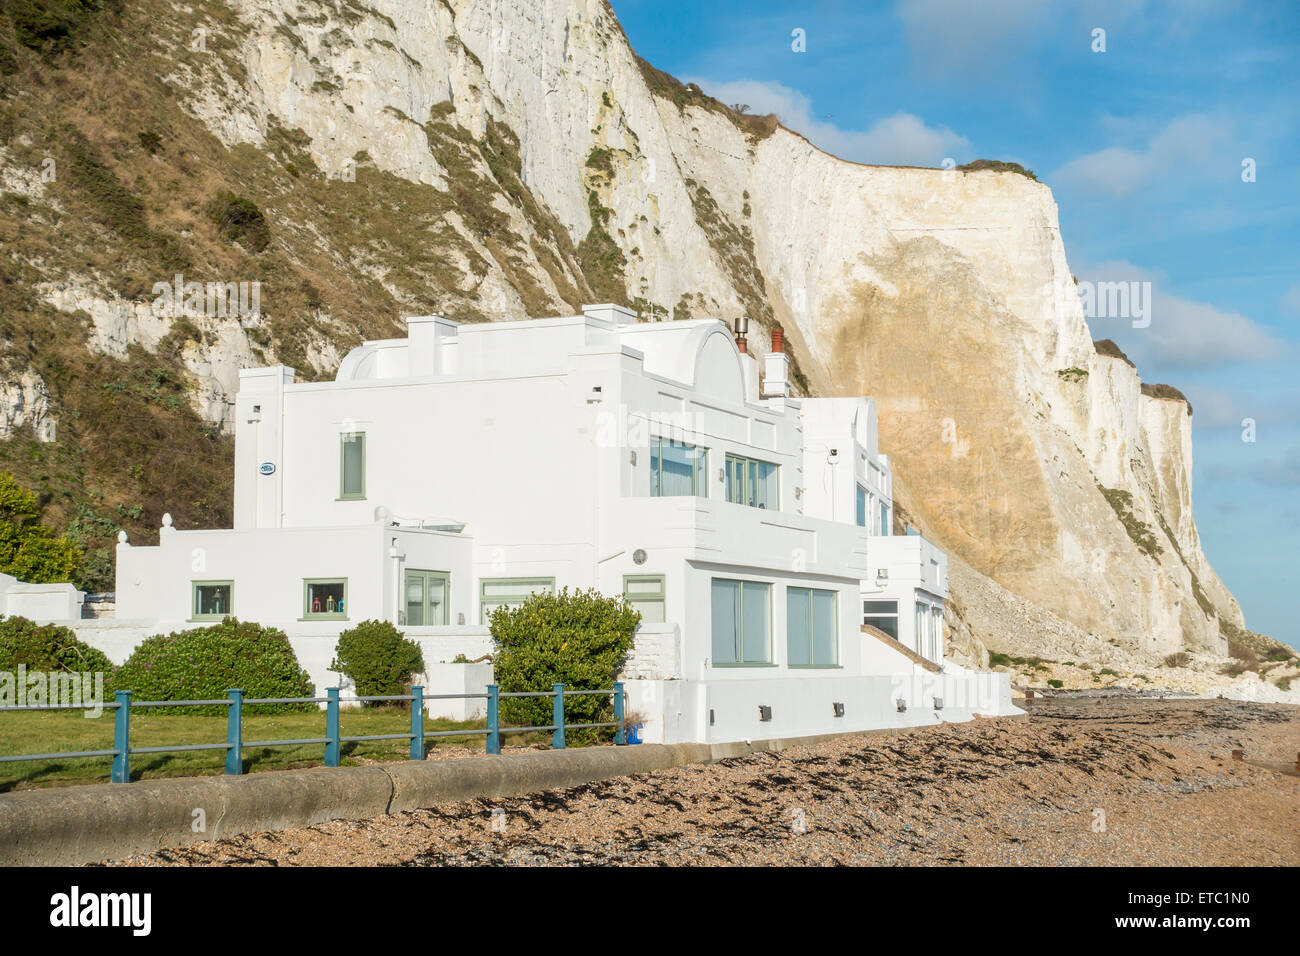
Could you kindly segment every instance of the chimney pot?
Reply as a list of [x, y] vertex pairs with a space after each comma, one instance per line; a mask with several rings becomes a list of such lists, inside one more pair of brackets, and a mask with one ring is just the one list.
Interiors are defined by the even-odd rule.
[[773, 327], [771, 335], [771, 351], [778, 353], [783, 352], [784, 346], [783, 329], [779, 325]]

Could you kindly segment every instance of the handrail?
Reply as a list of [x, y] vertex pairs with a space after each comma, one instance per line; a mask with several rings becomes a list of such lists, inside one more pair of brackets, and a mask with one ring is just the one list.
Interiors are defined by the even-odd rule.
[[[244, 698], [242, 689], [229, 689], [227, 698], [162, 701], [135, 701], [131, 691], [115, 691], [115, 701], [96, 703], [96, 708], [114, 711], [114, 748], [109, 749], [0, 756], [0, 763], [100, 757], [112, 757], [111, 782], [130, 782], [130, 755], [224, 750], [226, 754], [225, 774], [243, 775], [243, 751], [247, 748], [314, 745], [324, 745], [324, 763], [328, 768], [341, 765], [341, 744], [383, 740], [409, 740], [409, 759], [426, 759], [426, 738], [486, 736], [486, 753], [500, 754], [501, 735], [551, 731], [553, 749], [565, 749], [565, 729], [615, 728], [614, 744], [626, 744], [624, 683], [616, 681], [611, 689], [566, 689], [562, 683], [553, 684], [550, 691], [501, 692], [496, 684], [488, 685], [486, 693], [425, 695], [422, 686], [412, 686], [410, 694], [340, 696], [340, 687], [326, 688], [326, 697], [299, 697]], [[229, 731], [225, 742], [140, 747], [130, 745], [130, 713], [133, 708], [164, 708], [191, 706], [225, 706]], [[247, 705], [325, 703], [326, 732], [324, 737], [249, 741], [243, 741], [243, 707]], [[343, 736], [340, 732], [339, 704], [343, 702], [410, 702], [411, 731], [402, 733]], [[428, 732], [423, 725], [426, 700], [487, 700], [487, 728]], [[535, 698], [552, 697], [552, 723], [543, 725], [501, 726], [499, 718], [500, 698]], [[585, 695], [611, 695], [615, 720], [604, 722], [565, 723], [564, 698]], [[86, 710], [84, 705], [25, 705], [0, 705], [0, 712]]]

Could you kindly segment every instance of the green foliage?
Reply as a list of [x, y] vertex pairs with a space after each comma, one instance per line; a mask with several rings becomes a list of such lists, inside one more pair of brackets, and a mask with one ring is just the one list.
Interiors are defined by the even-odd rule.
[[39, 583], [68, 581], [80, 575], [82, 560], [80, 548], [67, 536], [57, 537], [41, 523], [42, 509], [36, 495], [22, 487], [9, 472], [0, 472], [0, 571], [27, 582]]
[[1052, 687], [1059, 689], [1063, 687], [1063, 681], [1059, 679], [1048, 679], [1047, 684]]
[[367, 620], [341, 633], [330, 669], [344, 674], [353, 681], [359, 696], [384, 695], [399, 695], [405, 693], [413, 675], [424, 670], [423, 656], [418, 643], [408, 639], [389, 621]]
[[0, 619], [0, 671], [15, 672], [19, 665], [25, 665], [28, 670], [50, 673], [69, 673], [102, 672], [107, 682], [115, 668], [105, 654], [79, 640], [70, 628], [51, 624], [39, 625], [23, 617], [13, 616]]
[[1194, 413], [1190, 402], [1180, 390], [1171, 385], [1159, 383], [1153, 384], [1142, 383], [1140, 388], [1143, 395], [1159, 399], [1179, 401], [1187, 405], [1187, 412], [1189, 416]]
[[1120, 520], [1130, 538], [1142, 553], [1154, 559], [1164, 552], [1151, 527], [1141, 520], [1133, 510], [1133, 499], [1131, 493], [1118, 489], [1110, 489], [1099, 486], [1101, 492]]
[[960, 171], [968, 171], [991, 170], [997, 172], [1015, 172], [1037, 182], [1037, 178], [1033, 171], [1013, 162], [979, 159], [957, 167]]
[[591, 225], [587, 234], [577, 248], [576, 252], [586, 279], [599, 301], [606, 301], [626, 305], [628, 301], [625, 270], [626, 258], [606, 227], [612, 212], [602, 204], [600, 198], [595, 191], [588, 189], [588, 202]]
[[239, 242], [252, 251], [261, 253], [270, 243], [270, 229], [264, 215], [254, 202], [230, 192], [222, 192], [209, 204], [208, 215], [215, 222], [222, 237], [233, 242]]
[[[135, 700], [224, 699], [229, 689], [243, 689], [247, 698], [314, 696], [313, 686], [306, 671], [300, 667], [286, 634], [276, 629], [227, 617], [220, 624], [150, 637], [141, 643], [117, 672], [112, 682], [113, 690], [131, 690]], [[313, 704], [283, 704], [248, 707], [249, 712], [284, 712], [315, 709]], [[225, 713], [227, 708], [215, 705], [210, 707], [184, 708], [184, 713]]]
[[0, 9], [12, 22], [17, 40], [33, 49], [43, 51], [58, 51], [67, 47], [86, 22], [95, 14], [104, 9], [118, 9], [121, 5], [120, 0], [0, 0]]
[[1110, 339], [1094, 340], [1094, 348], [1096, 353], [1104, 356], [1121, 359], [1131, 367], [1136, 368], [1136, 365], [1132, 361], [1114, 341]]
[[[518, 608], [497, 607], [489, 620], [495, 647], [494, 674], [502, 692], [550, 691], [554, 683], [563, 683], [567, 689], [609, 689], [633, 644], [640, 615], [621, 597], [605, 597], [594, 590], [570, 592], [566, 587], [557, 594], [533, 594]], [[543, 697], [506, 699], [501, 702], [501, 721], [505, 726], [545, 726], [552, 722], [552, 699]], [[612, 721], [611, 698], [586, 694], [565, 699], [566, 723], [590, 723]], [[592, 731], [574, 731], [570, 736], [578, 743], [598, 736]]]

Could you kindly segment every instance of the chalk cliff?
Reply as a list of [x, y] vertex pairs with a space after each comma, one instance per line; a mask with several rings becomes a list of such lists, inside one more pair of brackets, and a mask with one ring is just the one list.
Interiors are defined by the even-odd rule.
[[[762, 352], [773, 323], [784, 325], [801, 390], [818, 395], [875, 395], [883, 445], [896, 464], [903, 506], [916, 524], [979, 573], [1092, 634], [1153, 652], [1224, 649], [1219, 619], [1241, 626], [1241, 611], [1202, 553], [1192, 513], [1191, 418], [1184, 402], [1142, 395], [1137, 372], [1123, 360], [1097, 354], [1070, 273], [1049, 187], [1015, 172], [869, 167], [841, 161], [766, 118], [739, 115], [637, 59], [606, 0], [228, 0], [157, 16], [142, 36], [130, 11], [118, 29], [135, 39], [134, 66], [118, 62], [109, 71], [146, 71], [168, 138], [145, 158], [131, 142], [110, 143], [104, 163], [126, 183], [166, 172], [207, 200], [219, 184], [251, 197], [267, 216], [272, 244], [260, 260], [217, 245], [198, 199], [168, 205], [154, 192], [146, 202], [152, 229], [213, 247], [189, 265], [231, 279], [292, 275], [280, 296], [264, 291], [265, 328], [205, 317], [185, 328], [142, 309], [148, 282], [128, 289], [81, 263], [40, 260], [38, 298], [49, 308], [83, 317], [86, 348], [120, 357], [171, 345], [190, 377], [193, 409], [220, 423], [241, 366], [280, 359], [324, 375], [361, 335], [396, 334], [392, 315], [436, 311], [467, 321], [569, 312], [584, 301], [615, 299], [677, 317], [750, 315], [761, 329], [751, 342]], [[4, 163], [11, 171], [40, 161], [36, 133], [19, 133]], [[1033, 646], [1033, 634], [974, 634], [988, 645]], [[21, 409], [40, 408], [38, 379], [23, 378]], [[31, 204], [60, 201], [28, 182]], [[145, 280], [171, 278], [157, 266]]]

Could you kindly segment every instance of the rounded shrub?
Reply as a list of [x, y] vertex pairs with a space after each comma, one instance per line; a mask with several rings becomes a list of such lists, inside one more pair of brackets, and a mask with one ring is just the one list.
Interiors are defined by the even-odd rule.
[[[609, 690], [632, 647], [641, 615], [621, 597], [607, 597], [594, 590], [574, 591], [565, 588], [556, 594], [533, 594], [519, 608], [498, 607], [489, 619], [495, 648], [494, 676], [502, 692], [551, 691], [553, 683], [563, 683], [567, 689]], [[543, 726], [552, 724], [552, 698], [506, 698], [500, 704], [502, 725]], [[565, 698], [565, 724], [607, 722], [614, 718], [611, 697], [585, 695]], [[593, 739], [598, 735], [590, 729], [565, 733], [577, 742]]]
[[405, 693], [413, 675], [423, 671], [425, 666], [421, 649], [417, 643], [408, 639], [389, 621], [367, 620], [345, 631], [340, 635], [331, 669], [345, 675], [352, 680], [359, 696], [398, 695]]
[[40, 671], [50, 673], [103, 673], [107, 682], [114, 671], [114, 666], [103, 652], [79, 640], [71, 628], [51, 624], [39, 625], [21, 616], [13, 616], [0, 619], [0, 671], [14, 673], [21, 664], [29, 671]]
[[[292, 697], [314, 697], [314, 688], [307, 673], [300, 665], [286, 635], [277, 629], [227, 617], [220, 624], [150, 637], [140, 644], [117, 672], [111, 684], [115, 690], [130, 690], [135, 700], [225, 699], [230, 688], [243, 689], [245, 698]], [[274, 713], [317, 709], [315, 704], [255, 705], [244, 710], [249, 713]], [[201, 713], [226, 714], [224, 706], [212, 706], [159, 709], [163, 713], [192, 714]]]

